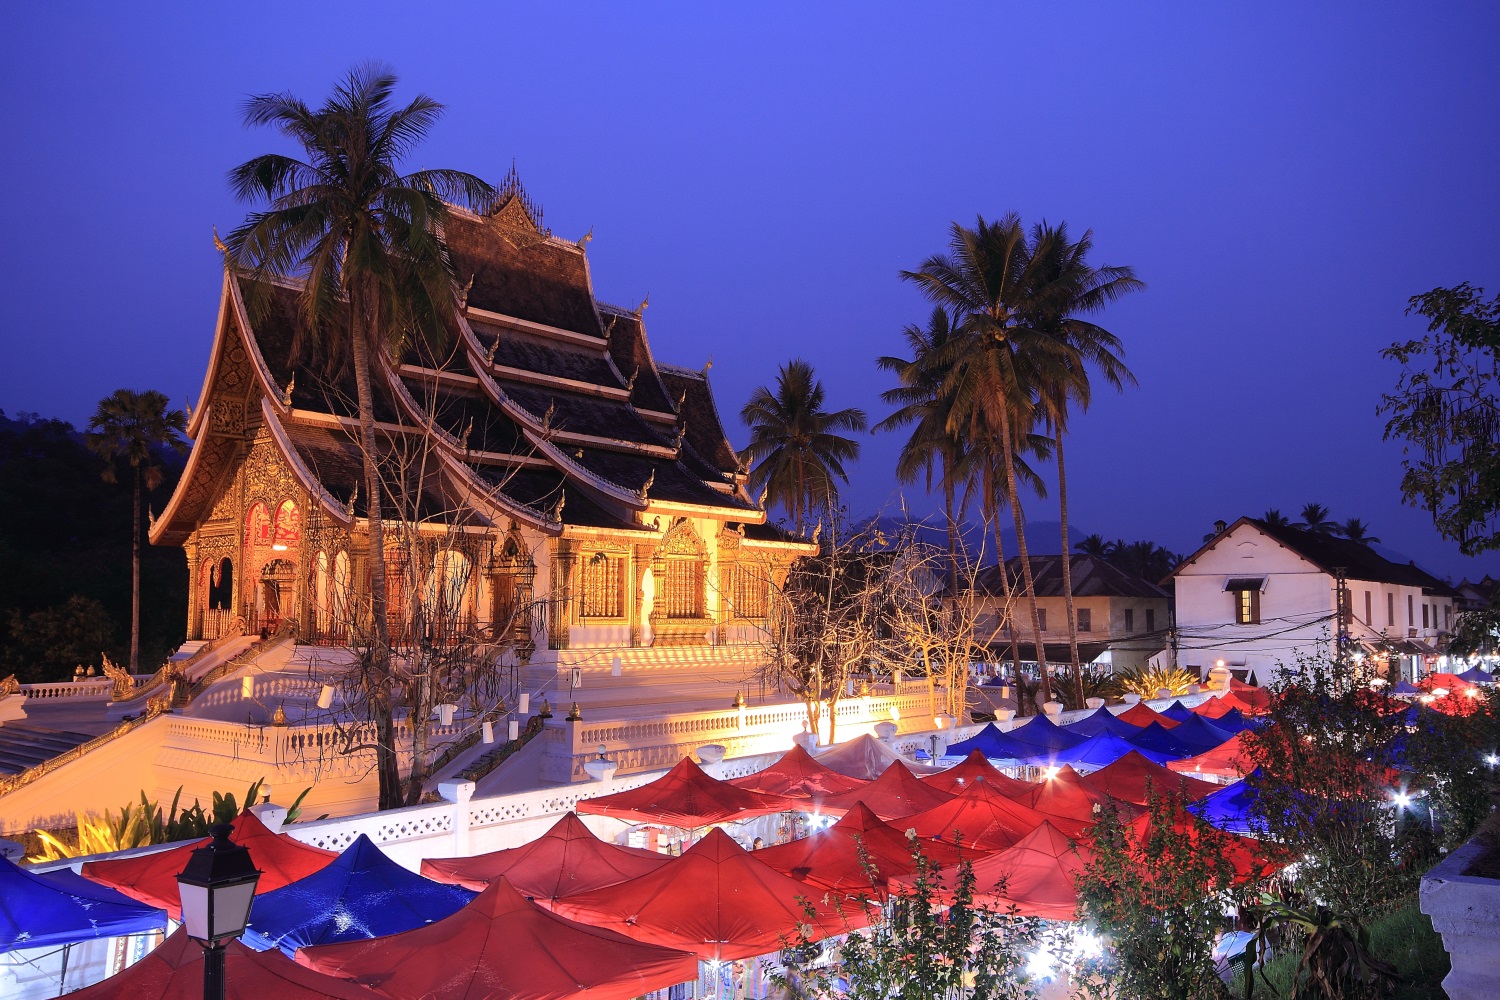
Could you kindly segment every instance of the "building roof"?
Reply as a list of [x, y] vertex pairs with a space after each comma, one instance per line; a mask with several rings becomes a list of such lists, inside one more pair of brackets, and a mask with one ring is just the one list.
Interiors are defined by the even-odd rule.
[[[435, 445], [440, 454], [401, 486], [424, 517], [472, 504], [486, 518], [502, 512], [550, 531], [579, 527], [644, 530], [652, 504], [695, 508], [753, 526], [766, 515], [746, 491], [738, 457], [727, 439], [704, 371], [660, 367], [651, 354], [640, 311], [629, 312], [595, 302], [584, 246], [555, 238], [539, 226], [540, 212], [511, 179], [498, 208], [485, 217], [454, 208], [445, 230], [459, 281], [468, 288], [462, 311], [453, 318], [456, 335], [434, 358], [408, 352], [374, 380], [375, 413], [386, 472], [413, 443]], [[156, 543], [180, 543], [198, 525], [221, 486], [224, 467], [244, 446], [246, 429], [267, 423], [276, 441], [336, 516], [364, 516], [353, 368], [317, 355], [318, 336], [300, 336], [297, 281], [255, 282], [234, 271], [226, 279], [215, 348], [199, 409], [201, 415], [190, 427], [198, 456], [151, 535]], [[756, 533], [766, 541], [792, 541], [770, 530]]]
[[1257, 518], [1241, 517], [1182, 562], [1173, 572], [1174, 578], [1241, 525], [1247, 525], [1278, 542], [1331, 576], [1341, 567], [1347, 579], [1421, 588], [1424, 593], [1436, 596], [1457, 597], [1458, 593], [1453, 587], [1416, 566], [1414, 562], [1403, 564], [1386, 559], [1366, 544], [1331, 535], [1285, 525], [1271, 525]]
[[[1127, 572], [1099, 558], [1076, 552], [1071, 556], [1070, 565], [1072, 590], [1075, 597], [1124, 597], [1165, 599], [1168, 594], [1159, 586]], [[1062, 557], [1057, 555], [1032, 555], [1030, 559], [1036, 597], [1063, 597]], [[1003, 592], [998, 566], [982, 568], [977, 575], [976, 585], [987, 593], [997, 595]], [[1007, 560], [1007, 570], [1012, 580], [1021, 578], [1021, 562], [1019, 557]]]

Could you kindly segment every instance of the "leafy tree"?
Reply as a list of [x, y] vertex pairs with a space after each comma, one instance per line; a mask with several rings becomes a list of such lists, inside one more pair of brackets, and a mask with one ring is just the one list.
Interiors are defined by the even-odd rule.
[[1116, 810], [1104, 809], [1094, 829], [1093, 859], [1079, 879], [1079, 915], [1107, 939], [1103, 953], [1080, 983], [1084, 996], [1118, 997], [1128, 1000], [1200, 1000], [1230, 995], [1219, 976], [1214, 949], [1227, 909], [1246, 894], [1246, 888], [1236, 885], [1236, 871], [1230, 858], [1232, 838], [1182, 811], [1181, 799], [1150, 790], [1145, 833], [1122, 824]]
[[26, 614], [16, 609], [9, 611], [9, 627], [12, 644], [5, 652], [3, 673], [14, 673], [22, 683], [59, 679], [68, 676], [77, 664], [97, 665], [102, 651], [112, 646], [115, 624], [101, 603], [94, 599], [75, 595], [61, 604]]
[[1329, 508], [1314, 501], [1304, 505], [1301, 511], [1301, 521], [1295, 524], [1295, 527], [1321, 535], [1335, 535], [1339, 533], [1340, 527], [1337, 522], [1331, 520]]
[[819, 948], [800, 934], [781, 953], [787, 970], [777, 977], [789, 996], [807, 998], [839, 995], [851, 1000], [1022, 1000], [1036, 996], [1036, 984], [1026, 970], [1030, 955], [1044, 946], [1042, 922], [983, 901], [992, 887], [977, 885], [971, 861], [960, 861], [946, 890], [940, 872], [915, 844], [912, 849], [916, 870], [909, 883], [878, 897], [866, 894], [844, 904], [852, 911], [875, 911], [869, 926], [852, 930], [836, 948], [833, 963], [822, 963]]
[[243, 115], [246, 125], [272, 127], [301, 147], [305, 160], [277, 153], [258, 156], [231, 170], [230, 186], [242, 201], [269, 203], [267, 210], [254, 212], [228, 237], [227, 259], [250, 270], [259, 288], [277, 276], [301, 276], [298, 335], [292, 349], [299, 355], [313, 349], [334, 365], [353, 364], [368, 520], [367, 556], [370, 578], [370, 608], [376, 641], [371, 645], [370, 694], [375, 713], [380, 807], [391, 808], [403, 804], [391, 703], [386, 568], [382, 511], [388, 486], [381, 477], [372, 388], [379, 365], [400, 354], [404, 344], [435, 345], [447, 340], [460, 295], [443, 232], [449, 200], [482, 210], [494, 199], [494, 189], [477, 177], [455, 170], [427, 169], [401, 174], [399, 165], [414, 152], [441, 115], [444, 106], [422, 94], [401, 108], [393, 105], [396, 76], [374, 64], [352, 70], [316, 111], [291, 94], [265, 94], [248, 99]]
[[1074, 545], [1074, 549], [1080, 553], [1106, 560], [1109, 550], [1109, 544], [1100, 534], [1091, 534]]
[[131, 636], [128, 660], [130, 673], [139, 672], [140, 628], [140, 585], [142, 510], [142, 492], [153, 490], [161, 484], [164, 476], [157, 456], [166, 447], [183, 454], [187, 449], [186, 443], [179, 435], [186, 431], [186, 418], [182, 411], [170, 409], [169, 399], [156, 389], [139, 392], [121, 388], [101, 401], [90, 421], [89, 447], [110, 463], [102, 474], [106, 482], [117, 482], [116, 463], [123, 462], [130, 466], [133, 492]]
[[1492, 810], [1491, 791], [1498, 791], [1495, 756], [1500, 749], [1500, 693], [1492, 688], [1478, 699], [1482, 704], [1470, 715], [1453, 715], [1436, 711], [1420, 711], [1416, 727], [1406, 736], [1401, 761], [1404, 769], [1418, 776], [1424, 796], [1423, 806], [1432, 810], [1440, 833], [1439, 847], [1452, 850], [1467, 841]]
[[769, 501], [786, 507], [799, 534], [812, 511], [829, 511], [837, 501], [838, 483], [849, 480], [843, 464], [858, 458], [859, 443], [839, 432], [864, 432], [867, 418], [858, 407], [829, 412], [824, 408], [826, 391], [809, 363], [798, 358], [781, 365], [774, 391], [765, 386], [756, 387], [740, 416], [752, 431], [747, 453], [755, 465], [750, 474], [750, 488], [765, 491]]
[[1377, 412], [1388, 415], [1384, 438], [1403, 442], [1402, 496], [1407, 504], [1428, 510], [1439, 533], [1470, 556], [1500, 548], [1500, 371], [1500, 295], [1486, 303], [1482, 289], [1464, 283], [1452, 288], [1438, 288], [1410, 299], [1407, 312], [1429, 320], [1427, 336], [1393, 344], [1380, 353], [1403, 366], [1393, 391], [1383, 395]]

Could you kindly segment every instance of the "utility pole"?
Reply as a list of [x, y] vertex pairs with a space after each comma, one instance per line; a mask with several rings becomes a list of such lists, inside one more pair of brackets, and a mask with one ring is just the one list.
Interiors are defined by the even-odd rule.
[[1335, 588], [1335, 660], [1341, 667], [1347, 666], [1349, 640], [1346, 577], [1346, 568], [1341, 566], [1333, 567]]

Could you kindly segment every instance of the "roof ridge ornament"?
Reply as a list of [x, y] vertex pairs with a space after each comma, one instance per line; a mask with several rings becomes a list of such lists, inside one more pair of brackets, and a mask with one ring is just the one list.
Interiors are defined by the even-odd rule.
[[705, 363], [701, 371], [702, 377], [706, 380], [709, 372], [712, 368], [714, 364], [713, 356], [711, 354]]
[[355, 505], [359, 492], [359, 484], [357, 480], [353, 484], [345, 509], [348, 517], [352, 520], [354, 513]]
[[649, 492], [654, 484], [656, 470], [653, 466], [649, 471], [648, 477], [638, 492], [642, 500], [644, 501], [649, 499]]
[[221, 254], [228, 255], [229, 249], [220, 237], [217, 231], [217, 227], [213, 225], [213, 243], [215, 247]]
[[282, 398], [282, 402], [284, 406], [289, 407], [292, 405], [292, 396], [295, 386], [296, 373], [293, 371], [290, 376], [288, 382], [283, 391]]
[[592, 240], [594, 230], [592, 225], [587, 233], [577, 241], [577, 245], [580, 250], [585, 250], [589, 242]]
[[680, 451], [683, 446], [687, 425], [687, 419], [680, 414], [672, 447], [676, 450]]
[[497, 332], [494, 339], [489, 346], [486, 356], [486, 366], [494, 366], [494, 358], [497, 351], [500, 339], [499, 333]]
[[641, 302], [634, 311], [634, 315], [637, 320], [640, 320], [645, 310], [649, 304], [649, 294], [648, 292]]
[[514, 198], [526, 213], [537, 231], [546, 234], [542, 222], [543, 213], [541, 207], [526, 191], [519, 176], [515, 158], [513, 158], [510, 169], [496, 189], [496, 195], [490, 215], [495, 215]]
[[633, 392], [633, 388], [640, 373], [640, 365], [637, 364], [628, 379], [625, 388], [627, 393]]
[[561, 523], [566, 500], [566, 493], [560, 490], [558, 498], [551, 511], [551, 519], [557, 523]]
[[556, 409], [556, 402], [555, 397], [549, 399], [549, 406], [547, 410], [541, 418], [540, 427], [544, 435], [550, 435], [553, 429], [552, 424]]
[[472, 272], [467, 282], [463, 287], [458, 296], [458, 307], [461, 312], [467, 309], [468, 300], [474, 281], [475, 276]]

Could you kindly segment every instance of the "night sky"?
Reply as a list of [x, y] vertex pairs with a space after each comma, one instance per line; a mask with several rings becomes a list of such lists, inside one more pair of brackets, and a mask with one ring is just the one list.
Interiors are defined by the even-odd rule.
[[[658, 5], [252, 4], [113, 5], [110, 10], [53, 2], [7, 5], [0, 37], [6, 140], [1, 160], [0, 299], [4, 304], [0, 407], [84, 422], [98, 399], [119, 386], [164, 389], [179, 406], [201, 387], [220, 285], [210, 226], [226, 232], [244, 217], [223, 180], [231, 165], [285, 143], [238, 123], [245, 94], [288, 89], [315, 104], [353, 63], [377, 58], [449, 109], [416, 165], [464, 168], [497, 182], [514, 160], [555, 234], [575, 240], [593, 227], [590, 255], [598, 297], [633, 308], [649, 292], [648, 329], [658, 359], [697, 367], [708, 361], [732, 441], [743, 444], [739, 404], [789, 356], [805, 356], [825, 378], [832, 403], [884, 416], [874, 356], [900, 350], [899, 331], [929, 309], [896, 273], [944, 247], [949, 222], [1013, 212], [1095, 230], [1098, 263], [1132, 264], [1150, 289], [1108, 310], [1101, 322], [1125, 339], [1140, 389], [1104, 396], [1075, 423], [1068, 458], [1072, 515], [1078, 528], [1193, 551], [1213, 521], [1321, 500], [1341, 519], [1359, 515], [1393, 548], [1453, 577], [1500, 571], [1500, 559], [1465, 560], [1398, 498], [1399, 448], [1383, 443], [1375, 405], [1396, 374], [1377, 349], [1422, 327], [1402, 314], [1409, 295], [1466, 280], [1500, 292], [1500, 6], [1492, 2], [1330, 5], [1120, 4]], [[892, 503], [895, 436], [869, 437], [847, 497], [857, 511]], [[1030, 502], [1033, 519], [1056, 519], [1049, 503]]]

